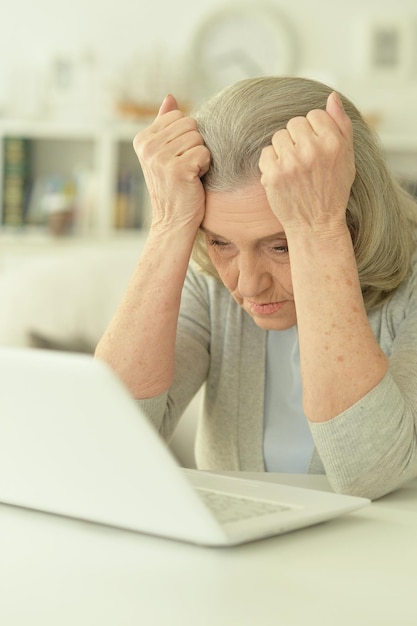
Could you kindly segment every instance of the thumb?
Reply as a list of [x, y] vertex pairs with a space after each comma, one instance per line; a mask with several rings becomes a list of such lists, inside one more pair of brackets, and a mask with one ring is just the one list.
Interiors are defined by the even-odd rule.
[[173, 110], [179, 109], [178, 104], [176, 99], [172, 94], [168, 94], [164, 99], [160, 107], [157, 118], [158, 117]]
[[343, 104], [340, 97], [336, 92], [332, 92], [328, 97], [326, 105], [326, 111], [338, 126], [343, 136], [348, 136], [351, 134], [351, 121], [344, 109]]

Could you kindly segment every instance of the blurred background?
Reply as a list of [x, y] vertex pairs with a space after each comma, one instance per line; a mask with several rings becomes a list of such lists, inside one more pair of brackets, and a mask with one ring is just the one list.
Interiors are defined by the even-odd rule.
[[[248, 6], [262, 14], [264, 3], [256, 0], [229, 4], [219, 0], [206, 3], [178, 0], [174, 3], [163, 0], [70, 0], [16, 0], [12, 3], [4, 3], [0, 28], [0, 115], [8, 117], [48, 118], [53, 117], [90, 117], [106, 119], [115, 112], [115, 105], [136, 101], [144, 106], [157, 104], [167, 91], [174, 91], [185, 103], [193, 99], [192, 68], [198, 54], [196, 36], [205, 36], [204, 27], [218, 11], [231, 7], [242, 13]], [[415, 0], [323, 0], [309, 1], [272, 0], [265, 6], [276, 11], [275, 19], [278, 26], [277, 38], [285, 39], [286, 50], [280, 49], [290, 62], [282, 66], [283, 71], [325, 79], [349, 94], [361, 106], [378, 116], [382, 127], [394, 130], [406, 130], [409, 123], [417, 130], [417, 122], [413, 114], [417, 100], [417, 8]], [[238, 41], [239, 31], [235, 31], [236, 40], [231, 43], [238, 53], [257, 41]], [[223, 39], [234, 38], [229, 24], [223, 31]], [[210, 45], [220, 45], [220, 34]], [[246, 50], [249, 56], [257, 51]]]
[[[67, 234], [109, 236], [116, 230], [142, 229], [146, 221], [146, 196], [130, 143], [138, 130], [154, 116], [165, 94], [172, 91], [185, 111], [228, 83], [255, 74], [292, 74], [320, 79], [351, 97], [381, 135], [393, 167], [408, 183], [414, 179], [417, 121], [417, 8], [415, 0], [331, 0], [300, 0], [294, 3], [287, 0], [195, 3], [188, 0], [146, 0], [16, 0], [12, 3], [5, 3], [0, 27], [0, 131], [2, 139], [0, 182], [2, 193], [2, 231], [46, 225], [53, 235]], [[21, 180], [13, 178], [16, 169], [13, 159], [21, 160]]]

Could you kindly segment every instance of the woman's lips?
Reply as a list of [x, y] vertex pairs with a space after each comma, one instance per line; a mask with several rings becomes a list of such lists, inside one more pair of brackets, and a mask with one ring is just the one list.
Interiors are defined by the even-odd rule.
[[275, 313], [283, 307], [286, 301], [281, 301], [279, 302], [267, 303], [263, 304], [259, 304], [252, 302], [249, 303], [249, 308], [252, 313], [260, 316], [264, 315], [265, 316], [270, 315]]

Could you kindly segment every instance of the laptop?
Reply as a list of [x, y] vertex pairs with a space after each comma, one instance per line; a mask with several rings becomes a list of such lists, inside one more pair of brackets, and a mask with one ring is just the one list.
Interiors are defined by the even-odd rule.
[[208, 546], [230, 546], [281, 534], [331, 519], [369, 504], [367, 499], [200, 471], [181, 468], [153, 425], [141, 411], [120, 380], [106, 364], [89, 355], [38, 349], [0, 347], [0, 502], [125, 529]]

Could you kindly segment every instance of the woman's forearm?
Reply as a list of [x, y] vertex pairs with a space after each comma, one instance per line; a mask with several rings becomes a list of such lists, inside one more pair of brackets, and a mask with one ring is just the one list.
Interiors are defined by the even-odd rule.
[[137, 264], [126, 292], [109, 325], [97, 346], [95, 355], [108, 363], [125, 383], [135, 398], [151, 398], [167, 390], [172, 382], [174, 370], [174, 356], [176, 332], [181, 295], [195, 234], [180, 229], [177, 234], [170, 229], [167, 233], [162, 229], [151, 229], [145, 247]]
[[370, 327], [363, 301], [350, 234], [347, 226], [332, 233], [287, 233], [291, 258], [291, 268], [299, 334], [304, 410], [309, 420], [316, 422], [326, 421], [346, 410], [363, 397], [381, 381], [388, 368], [388, 361], [378, 344]]
[[179, 110], [175, 98], [169, 94], [164, 100], [155, 121], [135, 137], [134, 146], [140, 162], [152, 205], [152, 225], [142, 254], [123, 299], [96, 349], [96, 356], [108, 362], [136, 398], [150, 398], [165, 392], [171, 385], [174, 373], [174, 356], [177, 324], [182, 290], [195, 237], [204, 214], [205, 198], [204, 190], [200, 179], [209, 167], [210, 155], [198, 130], [195, 120], [186, 116]]

